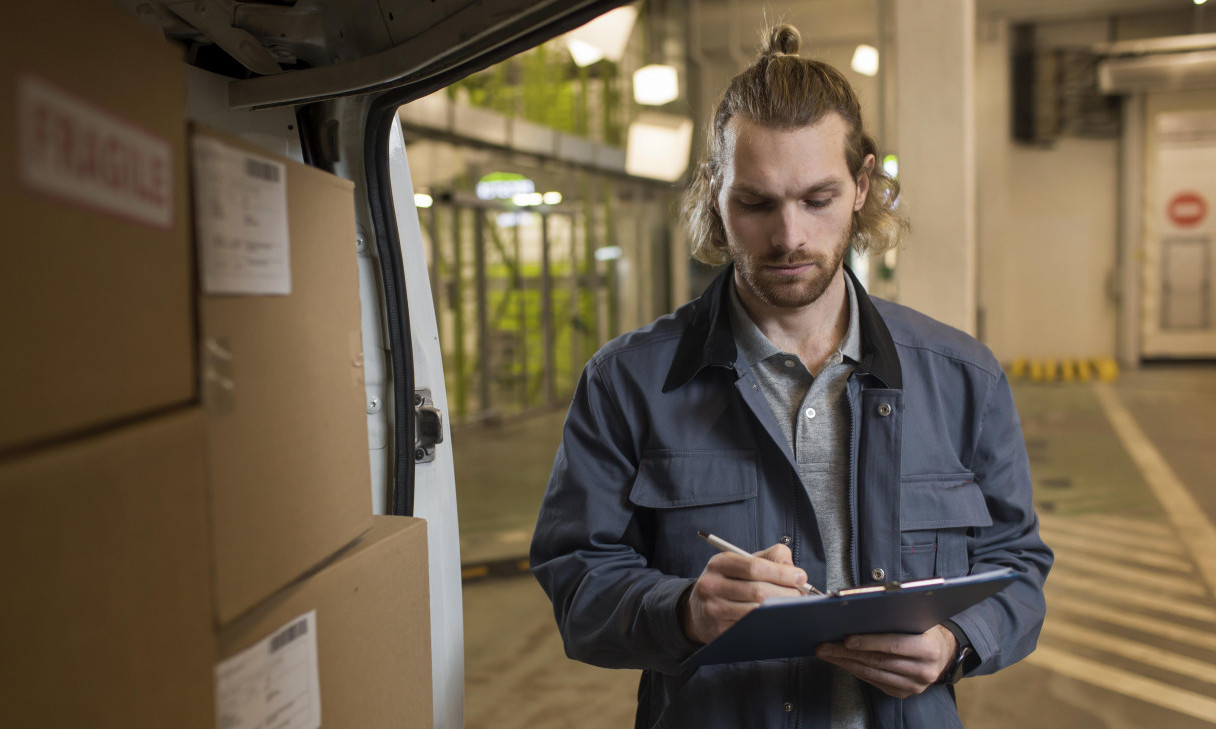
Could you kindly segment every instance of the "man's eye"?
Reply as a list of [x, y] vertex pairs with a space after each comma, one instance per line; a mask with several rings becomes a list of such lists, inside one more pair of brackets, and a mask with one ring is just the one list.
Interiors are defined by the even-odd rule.
[[830, 197], [825, 198], [813, 198], [805, 201], [807, 205], [813, 208], [824, 208], [830, 205], [834, 198]]
[[768, 201], [762, 200], [744, 200], [742, 199], [737, 201], [738, 205], [745, 210], [762, 210], [768, 207]]

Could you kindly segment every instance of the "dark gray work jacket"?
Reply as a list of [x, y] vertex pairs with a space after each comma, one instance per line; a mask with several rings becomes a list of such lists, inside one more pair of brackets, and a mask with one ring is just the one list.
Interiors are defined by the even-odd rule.
[[[679, 665], [699, 647], [686, 639], [677, 620], [677, 599], [715, 552], [696, 533], [709, 531], [753, 552], [788, 538], [795, 562], [814, 584], [825, 584], [824, 552], [815, 515], [791, 451], [747, 363], [737, 356], [727, 311], [729, 268], [695, 302], [605, 345], [586, 366], [571, 405], [532, 543], [531, 568], [552, 601], [568, 656], [599, 666], [643, 669], [637, 718], [638, 727], [829, 727], [829, 665], [812, 657], [708, 666], [685, 672]], [[973, 338], [904, 307], [869, 297], [857, 283], [862, 356], [846, 387], [851, 418], [850, 469], [851, 560], [854, 583], [958, 575], [1010, 566], [1021, 575], [1009, 588], [954, 617], [982, 661], [970, 674], [990, 673], [1032, 652], [1044, 617], [1042, 586], [1053, 557], [1040, 538], [1032, 501], [1030, 473], [1019, 420], [1008, 384], [994, 356]], [[919, 729], [962, 727], [952, 697], [943, 685], [901, 701], [864, 684], [876, 727]]]

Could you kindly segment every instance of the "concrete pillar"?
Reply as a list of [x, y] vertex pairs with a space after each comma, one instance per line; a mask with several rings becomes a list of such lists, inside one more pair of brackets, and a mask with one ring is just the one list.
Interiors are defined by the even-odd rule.
[[970, 333], [976, 334], [976, 169], [974, 103], [974, 54], [975, 0], [900, 0], [895, 3], [896, 97], [896, 119], [902, 199], [911, 218], [912, 232], [899, 252], [897, 272], [899, 302]]

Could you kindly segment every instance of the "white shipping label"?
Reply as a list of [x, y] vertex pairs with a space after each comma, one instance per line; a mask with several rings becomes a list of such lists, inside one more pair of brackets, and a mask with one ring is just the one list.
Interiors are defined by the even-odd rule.
[[235, 148], [217, 139], [195, 136], [192, 144], [196, 227], [203, 294], [287, 295], [291, 293], [291, 277], [285, 164]]
[[316, 613], [315, 609], [291, 621], [262, 641], [239, 654], [217, 664], [215, 671], [217, 729], [316, 729], [321, 726], [321, 714], [316, 629]]
[[167, 140], [122, 117], [86, 101], [38, 77], [26, 74], [19, 77], [17, 84], [19, 178], [27, 188], [107, 214], [154, 227], [168, 229], [172, 228], [174, 213], [174, 163], [172, 146]]

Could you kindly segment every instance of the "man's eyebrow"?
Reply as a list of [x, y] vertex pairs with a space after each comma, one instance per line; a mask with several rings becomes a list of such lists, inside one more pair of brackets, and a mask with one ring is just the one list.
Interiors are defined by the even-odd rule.
[[[842, 181], [835, 177], [830, 177], [811, 185], [800, 193], [798, 197], [805, 197], [827, 191], [835, 191], [842, 186]], [[745, 182], [735, 182], [729, 187], [732, 192], [748, 194], [763, 198], [770, 198], [775, 197], [772, 193]]]

